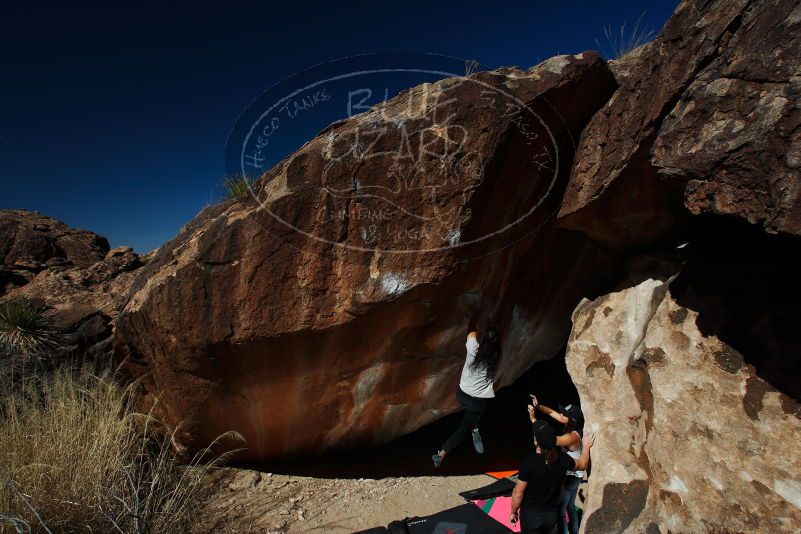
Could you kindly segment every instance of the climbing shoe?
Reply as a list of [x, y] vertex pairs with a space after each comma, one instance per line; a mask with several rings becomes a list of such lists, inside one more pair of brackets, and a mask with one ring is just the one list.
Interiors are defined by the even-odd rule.
[[484, 453], [484, 448], [482, 440], [478, 428], [474, 428], [472, 431], [472, 437], [473, 445], [477, 453], [482, 454]]
[[435, 469], [436, 468], [440, 467], [443, 457], [437, 452], [432, 457], [433, 462], [434, 464]]

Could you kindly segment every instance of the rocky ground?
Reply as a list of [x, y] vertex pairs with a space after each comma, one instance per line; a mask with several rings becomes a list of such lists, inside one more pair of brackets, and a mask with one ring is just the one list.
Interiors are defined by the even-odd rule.
[[287, 534], [321, 532], [334, 534], [349, 533], [378, 526], [386, 526], [389, 522], [407, 517], [427, 515], [465, 503], [458, 493], [491, 483], [493, 479], [486, 475], [393, 477], [375, 480], [367, 478], [352, 479], [299, 476], [226, 468], [218, 471], [208, 482], [216, 487], [211, 507], [207, 510], [209, 531], [224, 532]]

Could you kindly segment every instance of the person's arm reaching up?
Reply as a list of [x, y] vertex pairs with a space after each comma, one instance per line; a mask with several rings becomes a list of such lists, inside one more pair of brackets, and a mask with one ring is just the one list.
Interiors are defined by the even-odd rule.
[[535, 407], [531, 405], [527, 405], [527, 406], [529, 417], [532, 423], [536, 422], [537, 420]]
[[468, 321], [468, 337], [471, 333], [475, 336], [477, 330], [478, 320], [478, 312], [473, 312]]
[[536, 406], [538, 410], [553, 418], [558, 422], [563, 424], [567, 423], [569, 419], [564, 415], [553, 409], [545, 405], [537, 404]]
[[590, 461], [590, 448], [594, 445], [595, 439], [595, 434], [589, 431], [583, 439], [583, 446], [581, 454], [579, 459], [575, 461], [575, 470], [580, 471], [586, 470], [589, 465]]
[[[563, 424], [568, 423], [568, 418], [562, 414], [544, 405], [539, 404], [535, 395], [530, 395], [533, 405], [529, 405], [529, 415], [532, 423], [536, 421], [536, 409], [550, 416], [557, 421]], [[568, 447], [573, 446], [579, 438], [577, 433], [571, 432], [557, 437], [557, 446]]]

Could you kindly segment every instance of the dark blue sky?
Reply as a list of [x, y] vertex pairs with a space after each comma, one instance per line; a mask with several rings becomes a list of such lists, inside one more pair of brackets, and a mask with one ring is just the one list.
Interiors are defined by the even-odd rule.
[[617, 29], [627, 20], [629, 27], [645, 12], [640, 25], [659, 31], [678, 1], [547, 2], [538, 0], [497, 2], [384, 0], [380, 2], [305, 2], [232, 4], [207, 9], [196, 3], [187, 6], [149, 7], [108, 3], [100, 7], [23, 7], [23, 1], [0, 7], [0, 207], [33, 209], [106, 236], [113, 246], [130, 245], [142, 253], [168, 240], [205, 205], [220, 199], [226, 138], [240, 113], [267, 88], [295, 72], [338, 57], [371, 52], [424, 52], [473, 59], [490, 68], [506, 65], [528, 67], [555, 54], [597, 49], [596, 39], [605, 44], [604, 25]]

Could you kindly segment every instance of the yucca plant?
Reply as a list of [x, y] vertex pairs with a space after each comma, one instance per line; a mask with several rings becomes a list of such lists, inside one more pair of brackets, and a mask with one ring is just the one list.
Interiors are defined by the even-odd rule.
[[54, 327], [52, 318], [47, 314], [47, 308], [24, 298], [19, 298], [0, 303], [0, 348], [7, 353], [17, 355], [38, 355], [53, 347], [58, 329]]
[[225, 178], [223, 182], [223, 186], [225, 193], [226, 199], [238, 199], [243, 198], [250, 193], [253, 182], [252, 178], [244, 175], [237, 175], [235, 176], [230, 176]]
[[630, 32], [626, 30], [626, 20], [621, 26], [618, 32], [614, 32], [610, 26], [605, 26], [603, 30], [607, 45], [602, 44], [597, 39], [595, 40], [598, 45], [601, 52], [608, 60], [614, 60], [621, 59], [632, 51], [649, 42], [654, 36], [654, 30], [647, 28], [641, 28], [640, 25], [645, 12], [638, 17]]

